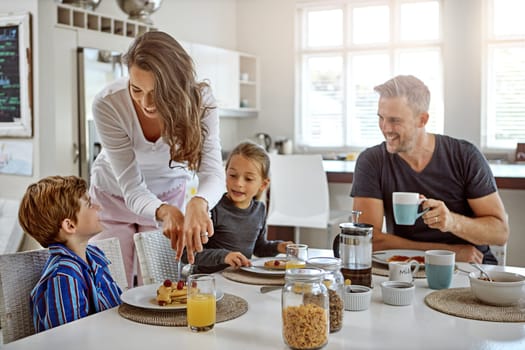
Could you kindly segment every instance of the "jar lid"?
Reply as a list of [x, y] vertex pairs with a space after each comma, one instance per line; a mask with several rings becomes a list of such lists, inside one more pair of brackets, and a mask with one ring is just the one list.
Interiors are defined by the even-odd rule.
[[365, 236], [369, 235], [373, 233], [373, 225], [364, 223], [343, 223], [339, 225], [342, 234], [346, 234], [360, 236]]
[[313, 267], [322, 269], [328, 271], [333, 271], [338, 270], [341, 266], [341, 260], [340, 258], [332, 257], [314, 257], [309, 259], [308, 259], [306, 263], [311, 266]]
[[288, 269], [285, 273], [285, 280], [304, 281], [310, 281], [321, 280], [324, 276], [324, 272], [322, 269], [313, 267], [305, 267], [307, 268]]

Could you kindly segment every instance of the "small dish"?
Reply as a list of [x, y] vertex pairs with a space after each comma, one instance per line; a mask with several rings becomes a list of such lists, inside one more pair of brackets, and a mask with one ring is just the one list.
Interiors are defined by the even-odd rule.
[[471, 290], [475, 297], [486, 304], [500, 306], [513, 305], [518, 303], [521, 298], [525, 298], [525, 276], [514, 273], [499, 271], [486, 271], [492, 280], [493, 281], [489, 281], [480, 276], [479, 272], [472, 272], [469, 274], [469, 278]]
[[370, 287], [358, 285], [348, 285], [344, 287], [344, 306], [345, 310], [352, 311], [360, 311], [368, 309], [370, 303], [372, 291]]
[[409, 282], [395, 281], [386, 281], [381, 283], [381, 289], [383, 301], [386, 304], [397, 306], [405, 306], [411, 304], [415, 293], [415, 285]]

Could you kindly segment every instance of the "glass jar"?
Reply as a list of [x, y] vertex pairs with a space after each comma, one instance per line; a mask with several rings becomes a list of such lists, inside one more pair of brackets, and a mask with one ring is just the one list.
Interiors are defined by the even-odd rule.
[[286, 345], [293, 349], [301, 350], [308, 349], [319, 349], [326, 345], [328, 340], [329, 326], [329, 298], [327, 289], [323, 283], [325, 272], [317, 268], [303, 268], [301, 269], [291, 269], [286, 271], [285, 276], [285, 285], [282, 291], [282, 312], [283, 338]]
[[329, 309], [330, 333], [336, 332], [341, 329], [343, 324], [344, 304], [343, 298], [344, 278], [340, 270], [341, 268], [341, 259], [333, 257], [316, 257], [308, 259], [307, 266], [319, 268], [325, 271], [323, 283], [328, 290], [329, 300]]

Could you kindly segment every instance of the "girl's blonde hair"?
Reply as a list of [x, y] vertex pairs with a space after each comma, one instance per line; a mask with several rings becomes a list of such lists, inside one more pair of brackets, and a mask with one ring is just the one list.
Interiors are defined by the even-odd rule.
[[202, 91], [210, 86], [204, 82], [197, 82], [193, 61], [181, 45], [172, 37], [166, 33], [158, 31], [151, 31], [143, 34], [134, 41], [123, 58], [128, 67], [134, 66], [152, 73], [155, 77], [154, 96], [154, 103], [161, 117], [163, 139], [170, 146], [170, 156], [169, 167], [175, 167], [172, 162], [186, 163], [190, 170], [195, 170], [199, 168], [204, 140], [208, 131], [202, 122], [204, 116], [207, 110], [215, 107], [203, 105]]

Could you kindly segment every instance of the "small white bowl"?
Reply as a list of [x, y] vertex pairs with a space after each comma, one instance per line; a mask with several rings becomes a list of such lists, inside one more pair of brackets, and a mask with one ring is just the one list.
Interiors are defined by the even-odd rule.
[[480, 278], [479, 272], [470, 272], [469, 277], [471, 290], [475, 297], [487, 304], [501, 306], [512, 305], [517, 304], [520, 298], [525, 298], [525, 276], [520, 275], [515, 273], [499, 271], [487, 271], [488, 274], [493, 281], [492, 282]]
[[345, 310], [352, 311], [360, 311], [368, 309], [371, 299], [372, 289], [366, 286], [356, 285], [348, 285], [344, 287], [344, 306]]
[[386, 304], [397, 306], [405, 306], [411, 304], [415, 293], [415, 285], [409, 282], [395, 281], [386, 281], [381, 283], [381, 289], [383, 301]]

